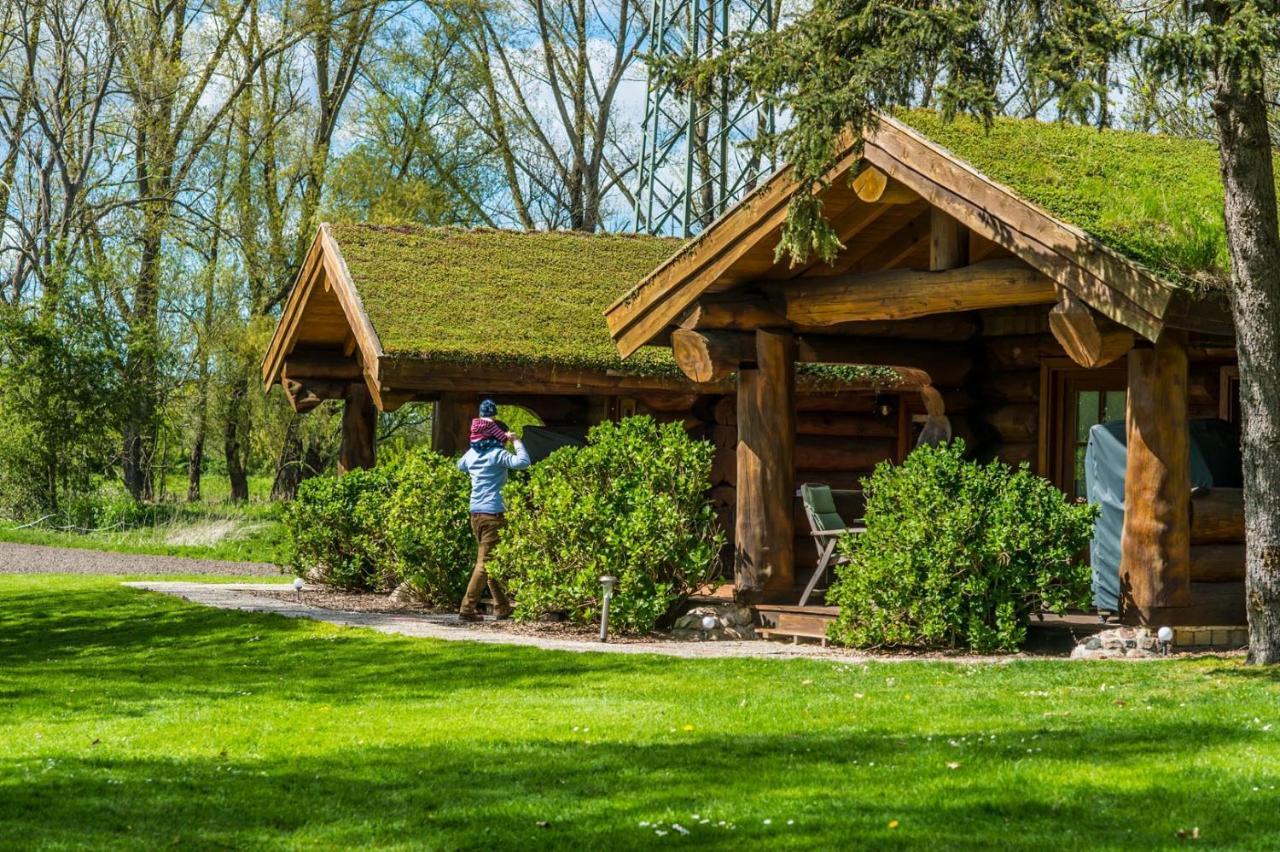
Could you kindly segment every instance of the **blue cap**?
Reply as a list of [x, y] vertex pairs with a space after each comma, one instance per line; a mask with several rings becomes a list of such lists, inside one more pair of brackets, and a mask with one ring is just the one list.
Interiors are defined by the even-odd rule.
[[479, 414], [483, 417], [491, 417], [497, 414], [497, 405], [490, 399], [484, 399], [479, 406]]

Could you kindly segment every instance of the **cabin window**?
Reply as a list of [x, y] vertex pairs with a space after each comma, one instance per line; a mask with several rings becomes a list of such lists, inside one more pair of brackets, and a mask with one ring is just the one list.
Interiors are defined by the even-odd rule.
[[1085, 369], [1066, 362], [1044, 364], [1042, 371], [1042, 387], [1041, 472], [1070, 497], [1085, 498], [1084, 460], [1090, 427], [1100, 423], [1125, 419], [1127, 381], [1124, 368]]

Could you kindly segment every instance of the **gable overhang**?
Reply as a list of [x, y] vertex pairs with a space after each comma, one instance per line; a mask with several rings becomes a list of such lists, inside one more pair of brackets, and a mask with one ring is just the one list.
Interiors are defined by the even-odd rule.
[[[851, 132], [841, 134], [834, 165], [820, 183], [818, 193], [828, 193], [848, 183], [858, 171], [871, 166], [930, 206], [947, 214], [979, 236], [1010, 253], [1105, 316], [1154, 341], [1166, 326], [1230, 336], [1230, 318], [1222, 305], [1192, 297], [1080, 230], [979, 172], [892, 117], [880, 116], [876, 126], [864, 135], [861, 153]], [[620, 352], [625, 358], [645, 344], [663, 343], [664, 334], [705, 294], [761, 282], [745, 259], [775, 248], [790, 202], [800, 187], [790, 166], [785, 166], [606, 310], [606, 322]], [[879, 214], [874, 207], [856, 212], [865, 219]], [[794, 281], [797, 273], [783, 276]]]
[[358, 291], [328, 225], [321, 223], [287, 298], [261, 364], [261, 376], [266, 390], [277, 382], [284, 383], [288, 378], [290, 356], [304, 351], [311, 356], [330, 356], [326, 365], [315, 378], [326, 378], [326, 372], [337, 380], [351, 379], [353, 372], [342, 364], [353, 365], [355, 377], [363, 379], [379, 408], [383, 408], [381, 398], [380, 365], [384, 354], [380, 341], [365, 311]]

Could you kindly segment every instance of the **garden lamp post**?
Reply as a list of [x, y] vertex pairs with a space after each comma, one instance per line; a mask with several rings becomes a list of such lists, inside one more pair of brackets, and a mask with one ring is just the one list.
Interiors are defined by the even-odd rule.
[[301, 603], [301, 595], [304, 585], [304, 581], [300, 576], [294, 579], [292, 584], [295, 594], [296, 599]]
[[1173, 630], [1167, 626], [1161, 626], [1157, 633], [1157, 637], [1160, 653], [1163, 655], [1169, 655], [1171, 648], [1171, 644], [1174, 637]]
[[608, 625], [609, 607], [614, 588], [617, 582], [617, 578], [610, 575], [604, 575], [599, 578], [603, 590], [601, 615], [600, 636], [600, 642], [606, 642]]

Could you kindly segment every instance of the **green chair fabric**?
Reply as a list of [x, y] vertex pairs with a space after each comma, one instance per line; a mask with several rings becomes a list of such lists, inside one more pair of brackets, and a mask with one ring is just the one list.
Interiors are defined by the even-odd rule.
[[820, 531], [841, 530], [845, 529], [847, 525], [837, 511], [832, 492], [830, 487], [825, 485], [806, 483], [801, 486], [802, 499], [813, 528]]

